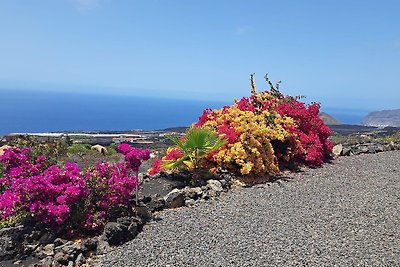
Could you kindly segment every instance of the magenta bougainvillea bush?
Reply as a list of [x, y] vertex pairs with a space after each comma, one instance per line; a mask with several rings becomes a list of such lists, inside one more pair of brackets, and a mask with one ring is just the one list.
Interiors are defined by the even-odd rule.
[[125, 161], [114, 164], [103, 162], [85, 172], [81, 171], [75, 163], [68, 163], [62, 167], [52, 165], [46, 168], [46, 158], [42, 156], [32, 156], [32, 149], [28, 147], [24, 148], [14, 147], [7, 149], [0, 159], [0, 164], [3, 174], [0, 180], [0, 219], [4, 220], [22, 213], [29, 215], [36, 221], [55, 227], [62, 225], [68, 225], [78, 228], [95, 231], [100, 230], [111, 217], [115, 210], [127, 209], [132, 195], [138, 188], [138, 180], [136, 174], [142, 162], [150, 158], [150, 151], [133, 148], [123, 143], [118, 149], [125, 155]]

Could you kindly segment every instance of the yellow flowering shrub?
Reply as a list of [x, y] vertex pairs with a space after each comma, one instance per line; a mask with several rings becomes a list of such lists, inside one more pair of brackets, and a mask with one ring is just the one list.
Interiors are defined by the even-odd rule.
[[292, 156], [291, 150], [287, 149], [283, 155], [276, 155], [274, 148], [273, 143], [280, 144], [287, 142], [291, 135], [283, 126], [293, 124], [293, 120], [288, 117], [283, 117], [274, 111], [262, 110], [256, 112], [240, 109], [237, 100], [234, 105], [225, 107], [218, 110], [207, 110], [196, 125], [200, 125], [213, 128], [230, 142], [210, 156], [212, 171], [226, 170], [244, 175], [255, 174], [277, 174], [279, 171], [279, 160], [289, 160]]

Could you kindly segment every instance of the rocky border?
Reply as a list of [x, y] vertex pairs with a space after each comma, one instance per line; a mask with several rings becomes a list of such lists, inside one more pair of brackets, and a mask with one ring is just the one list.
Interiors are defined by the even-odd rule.
[[335, 145], [333, 149], [333, 154], [336, 156], [348, 156], [364, 154], [373, 154], [381, 152], [397, 150], [400, 150], [400, 142], [394, 142], [386, 143], [377, 139], [372, 140], [356, 142], [346, 142]]
[[[48, 229], [43, 228], [39, 225], [35, 225], [32, 221], [26, 220], [17, 226], [0, 229], [0, 263], [12, 266], [16, 266], [22, 264], [32, 267], [47, 266], [66, 266], [70, 267], [81, 266], [90, 266], [93, 257], [99, 255], [109, 252], [113, 246], [117, 246], [135, 238], [142, 229], [144, 224], [148, 221], [153, 219], [156, 212], [166, 209], [175, 208], [186, 206], [190, 207], [206, 200], [217, 197], [223, 192], [228, 191], [231, 187], [233, 180], [231, 175], [226, 173], [212, 179], [201, 181], [195, 186], [189, 186], [181, 183], [175, 184], [174, 188], [165, 195], [144, 195], [140, 200], [139, 204], [134, 209], [133, 215], [121, 217], [114, 222], [107, 222], [101, 235], [72, 240], [67, 240], [59, 237], [61, 233], [54, 233]], [[150, 178], [146, 176], [143, 179], [145, 184]], [[173, 181], [176, 177], [169, 177]], [[161, 177], [158, 177], [150, 179], [155, 180]]]
[[79, 266], [85, 266], [85, 263], [91, 263], [86, 260], [91, 258], [96, 254], [101, 254], [109, 251], [110, 246], [119, 245], [134, 238], [142, 228], [144, 222], [141, 218], [135, 217], [121, 217], [115, 222], [111, 222], [107, 223], [101, 235], [82, 239], [68, 240], [58, 237], [60, 233], [56, 233], [44, 228], [40, 229], [40, 225], [35, 225], [29, 222], [25, 222], [17, 226], [0, 229], [0, 262], [8, 262], [16, 265], [31, 261], [34, 262], [28, 266], [66, 266], [70, 267]]

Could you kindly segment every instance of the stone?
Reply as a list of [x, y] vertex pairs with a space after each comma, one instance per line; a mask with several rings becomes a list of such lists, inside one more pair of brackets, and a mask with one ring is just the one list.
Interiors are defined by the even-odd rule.
[[226, 189], [227, 188], [229, 187], [229, 182], [228, 184], [227, 180], [223, 179], [218, 181], [220, 182], [222, 187]]
[[197, 202], [193, 199], [189, 198], [190, 199], [186, 199], [185, 202], [185, 206], [192, 206]]
[[[148, 220], [152, 218], [152, 216], [150, 208], [146, 205], [140, 205], [140, 204], [137, 206], [135, 206], [136, 215], [141, 218], [145, 220]], [[130, 222], [132, 222], [131, 220]]]
[[16, 245], [16, 242], [20, 241], [20, 240], [24, 233], [24, 229], [22, 225], [18, 226], [12, 227], [9, 227], [0, 229], [0, 261], [8, 260], [12, 260], [18, 253]]
[[128, 227], [125, 225], [115, 222], [108, 222], [105, 227], [103, 233], [102, 238], [110, 245], [117, 245], [122, 244], [128, 232]]
[[22, 260], [16, 260], [11, 263], [14, 265], [20, 265], [22, 262]]
[[203, 194], [203, 190], [199, 187], [185, 187], [183, 191], [186, 197], [187, 198], [196, 199], [202, 195]]
[[222, 192], [223, 190], [221, 183], [217, 180], [208, 180], [207, 183], [208, 187], [213, 191], [218, 192]]
[[88, 239], [84, 239], [81, 244], [81, 250], [86, 253], [87, 252], [91, 251], [95, 251], [97, 248], [98, 243], [98, 239], [96, 238], [86, 238]]
[[33, 231], [32, 231], [27, 235], [25, 239], [27, 240], [25, 241], [31, 242], [36, 241], [42, 236], [42, 232], [40, 231], [35, 230]]
[[81, 248], [80, 244], [74, 243], [70, 245], [68, 245], [63, 247], [62, 250], [68, 257], [69, 260], [73, 259], [75, 256], [75, 255], [80, 253], [81, 252]]
[[53, 244], [49, 244], [45, 246], [44, 246], [42, 250], [42, 253], [47, 256], [52, 256], [54, 255], [54, 251], [55, 245]]
[[59, 246], [56, 246], [55, 249], [56, 253], [58, 251], [60, 251], [64, 249], [64, 247], [69, 246], [75, 244], [71, 241], [67, 241], [67, 242]]
[[350, 156], [351, 154], [351, 148], [347, 147], [343, 147], [342, 154], [344, 156]]
[[385, 146], [385, 150], [388, 151], [394, 150], [394, 143], [392, 142], [386, 145]]
[[38, 243], [36, 244], [24, 244], [23, 251], [24, 254], [31, 254], [33, 251], [35, 254], [39, 253], [40, 255], [43, 246]]
[[39, 242], [41, 244], [45, 244], [43, 245], [53, 243], [56, 238], [54, 233], [48, 232], [45, 233], [40, 237]]
[[53, 266], [53, 257], [49, 256], [50, 257], [47, 257], [39, 261], [39, 266], [45, 267], [49, 267]]
[[54, 261], [55, 261], [63, 265], [67, 265], [69, 261], [68, 259], [68, 255], [64, 254], [66, 253], [61, 252], [57, 252], [54, 256]]
[[364, 154], [368, 153], [369, 150], [367, 146], [363, 145], [359, 145], [359, 144], [351, 148], [351, 152], [355, 155]]
[[129, 235], [127, 237], [130, 239], [132, 239], [138, 235], [139, 229], [137, 228], [139, 228], [137, 223], [136, 222], [132, 222], [130, 226], [128, 227], [128, 231]]
[[340, 156], [342, 154], [343, 150], [343, 146], [342, 144], [338, 144], [334, 146], [332, 150], [332, 154], [337, 157], [338, 156]]
[[67, 243], [68, 241], [64, 239], [60, 238], [56, 238], [53, 243], [55, 247], [58, 247], [63, 245]]
[[210, 196], [209, 192], [207, 192], [202, 195], [202, 199], [200, 200], [209, 200], [211, 196]]
[[183, 206], [185, 202], [185, 198], [183, 193], [182, 190], [175, 188], [164, 197], [164, 200], [167, 207], [171, 208], [175, 208]]
[[148, 203], [146, 203], [147, 208], [152, 212], [156, 211], [160, 211], [164, 209], [165, 207], [165, 203], [164, 199], [160, 197], [161, 198], [152, 198], [152, 200]]
[[385, 150], [384, 146], [382, 145], [378, 145], [376, 148], [376, 152], [379, 153], [380, 152], [384, 152]]
[[92, 145], [91, 150], [97, 151], [102, 154], [105, 155], [107, 153], [107, 149], [105, 147], [98, 144], [93, 146]]
[[[124, 241], [126, 240], [133, 239], [138, 233], [138, 222], [141, 220], [139, 219], [127, 217], [117, 218], [117, 223], [119, 223], [123, 225], [127, 228], [126, 235], [124, 239]], [[145, 206], [144, 208], [146, 208]], [[149, 214], [149, 212], [147, 213]], [[151, 215], [147, 215], [149, 216]]]
[[198, 196], [202, 195], [203, 193], [202, 189], [199, 187], [193, 187], [195, 188], [191, 188], [191, 191]]
[[66, 265], [67, 264], [63, 264], [53, 260], [53, 261], [49, 267], [65, 267]]
[[143, 196], [142, 199], [139, 199], [139, 202], [141, 202], [145, 204], [149, 203], [150, 201], [151, 203], [152, 197], [150, 196]]
[[128, 226], [132, 223], [132, 219], [130, 217], [126, 216], [125, 217], [121, 217], [117, 218], [117, 223], [118, 223], [125, 226], [126, 227], [130, 227]]
[[369, 145], [368, 148], [368, 153], [373, 154], [377, 153], [377, 146], [373, 145]]
[[221, 192], [219, 191], [209, 190], [206, 194], [208, 198], [206, 199], [217, 197], [219, 196]]
[[363, 154], [369, 153], [369, 147], [367, 146], [361, 146], [360, 149], [360, 153]]
[[77, 257], [75, 261], [75, 266], [82, 266], [85, 262], [85, 258], [83, 254], [81, 252]]
[[106, 253], [111, 249], [110, 246], [107, 241], [106, 241], [101, 237], [98, 238], [98, 243], [96, 251], [96, 254], [101, 255]]

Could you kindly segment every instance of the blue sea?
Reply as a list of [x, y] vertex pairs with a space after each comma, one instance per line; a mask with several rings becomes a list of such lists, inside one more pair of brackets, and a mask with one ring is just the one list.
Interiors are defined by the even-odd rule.
[[330, 115], [336, 119], [343, 124], [360, 125], [362, 125], [363, 119], [368, 113], [373, 111], [375, 110], [369, 109], [356, 109], [344, 107], [344, 108], [331, 107], [327, 107], [321, 106], [321, 112], [324, 112]]
[[0, 135], [12, 133], [54, 132], [65, 131], [131, 130], [136, 129], [150, 130], [163, 129], [170, 127], [188, 126], [197, 120], [205, 108], [219, 108], [223, 106], [223, 102], [181, 100], [141, 97], [71, 93], [27, 91], [13, 90], [0, 90], [0, 113], [2, 117], [0, 124]]
[[[145, 97], [124, 96], [72, 93], [27, 91], [15, 90], [0, 90], [0, 113], [2, 118], [0, 122], [0, 135], [12, 133], [54, 132], [67, 131], [92, 131], [111, 130], [120, 131], [137, 129], [150, 130], [163, 129], [171, 127], [187, 126], [196, 121], [205, 108], [219, 108], [233, 102], [222, 102], [166, 99]], [[353, 124], [360, 124], [362, 119], [366, 115], [366, 111], [335, 109], [322, 110], [328, 113], [344, 123]]]

